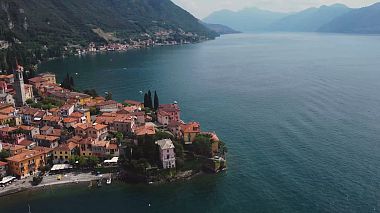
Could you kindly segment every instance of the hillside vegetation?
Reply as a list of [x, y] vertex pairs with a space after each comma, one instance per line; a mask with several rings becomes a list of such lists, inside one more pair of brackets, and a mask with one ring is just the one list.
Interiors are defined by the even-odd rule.
[[0, 63], [2, 69], [8, 69], [10, 65], [5, 62], [17, 55], [23, 64], [32, 64], [36, 61], [48, 57], [60, 56], [69, 45], [86, 45], [90, 42], [106, 42], [107, 38], [115, 38], [126, 41], [130, 39], [137, 39], [142, 35], [152, 35], [156, 32], [169, 30], [180, 33], [189, 32], [199, 35], [199, 39], [214, 38], [216, 34], [201, 24], [197, 19], [187, 12], [173, 3], [169, 0], [0, 0], [0, 40], [12, 45], [8, 48], [0, 47], [4, 49], [0, 53]]

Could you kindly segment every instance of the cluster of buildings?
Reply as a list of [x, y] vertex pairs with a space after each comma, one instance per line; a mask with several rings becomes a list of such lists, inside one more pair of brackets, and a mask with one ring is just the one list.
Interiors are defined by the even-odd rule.
[[155, 32], [153, 35], [146, 34], [148, 33], [141, 34], [139, 40], [134, 40], [130, 39], [128, 42], [121, 43], [119, 42], [100, 45], [97, 46], [94, 42], [90, 43], [87, 48], [76, 48], [76, 54], [80, 55], [88, 53], [102, 52], [117, 51], [127, 51], [133, 49], [138, 49], [147, 47], [158, 46], [164, 46], [184, 44], [188, 44], [192, 42], [199, 39], [198, 35], [190, 32], [186, 32], [182, 31], [178, 32], [171, 30], [163, 30]]
[[[125, 136], [137, 143], [139, 137], [152, 136], [158, 131], [165, 131], [173, 135], [176, 140], [181, 141], [185, 144], [192, 144], [198, 134], [207, 134], [214, 141], [211, 155], [218, 155], [218, 139], [215, 133], [202, 132], [199, 123], [195, 122], [184, 123], [179, 116], [181, 111], [177, 103], [160, 105], [156, 113], [157, 120], [153, 120], [151, 115], [145, 113], [143, 103], [131, 100], [120, 103], [100, 97], [93, 98], [89, 95], [64, 89], [57, 84], [55, 75], [51, 73], [42, 73], [28, 81], [29, 84], [25, 84], [22, 76], [23, 68], [19, 65], [13, 75], [5, 76], [0, 76], [0, 86], [5, 87], [3, 92], [11, 96], [12, 101], [0, 100], [0, 151], [6, 151], [10, 156], [0, 163], [0, 174], [8, 174], [20, 178], [24, 178], [36, 174], [40, 169], [48, 164], [67, 164], [74, 156], [95, 157], [102, 159], [109, 159], [113, 157], [117, 157], [122, 154], [119, 142], [114, 135], [120, 131]], [[162, 168], [176, 168], [175, 146], [170, 138], [154, 142], [159, 146]], [[60, 100], [64, 105], [47, 110], [29, 107], [27, 103], [28, 98], [36, 102], [34, 95], [41, 99], [48, 98]], [[95, 115], [90, 113], [91, 109], [95, 109], [99, 112]]]

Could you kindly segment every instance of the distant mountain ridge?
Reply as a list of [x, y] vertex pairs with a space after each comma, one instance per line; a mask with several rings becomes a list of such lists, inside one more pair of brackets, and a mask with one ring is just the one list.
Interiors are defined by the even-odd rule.
[[281, 13], [258, 9], [253, 7], [254, 8], [249, 8], [241, 10], [236, 12], [228, 10], [224, 10], [218, 11], [202, 20], [207, 23], [217, 24], [221, 24], [232, 28], [239, 31], [246, 32], [262, 31], [266, 29], [268, 25], [287, 16], [287, 13]]
[[347, 33], [368, 34], [380, 34], [380, 3], [376, 3], [376, 4], [366, 7], [355, 9], [343, 15], [336, 18], [318, 29], [319, 32]]
[[[356, 9], [350, 8], [343, 4], [336, 4], [328, 6], [323, 6], [316, 8], [310, 8], [299, 12], [288, 14], [279, 13], [257, 9], [247, 9], [236, 12], [223, 10], [224, 11], [218, 11], [205, 18], [204, 21], [210, 23], [221, 24], [232, 27], [243, 32], [262, 31], [271, 32], [275, 31], [284, 32], [320, 32], [343, 33], [376, 34], [380, 34], [380, 3], [377, 3], [370, 6]], [[255, 24], [261, 21], [261, 24]], [[246, 27], [241, 27], [243, 25]]]
[[335, 4], [330, 6], [322, 6], [318, 8], [310, 8], [294, 14], [288, 16], [280, 20], [275, 22], [268, 26], [267, 30], [272, 31], [276, 31], [299, 32], [313, 32], [318, 31], [318, 29], [327, 24], [336, 18], [352, 10], [352, 9], [342, 4]]
[[222, 35], [229, 34], [233, 34], [242, 33], [239, 31], [237, 31], [227, 26], [219, 24], [212, 24], [204, 23], [202, 22], [203, 26], [204, 25], [211, 30], [217, 33]]

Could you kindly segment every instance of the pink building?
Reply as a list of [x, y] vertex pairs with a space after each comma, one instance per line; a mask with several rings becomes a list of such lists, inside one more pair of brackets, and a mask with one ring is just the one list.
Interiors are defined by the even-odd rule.
[[180, 109], [178, 105], [176, 104], [163, 104], [165, 105], [160, 105], [157, 114], [157, 118], [159, 123], [163, 125], [167, 125], [172, 121], [180, 121]]
[[159, 147], [160, 155], [160, 159], [162, 163], [163, 168], [165, 169], [172, 168], [176, 168], [175, 147], [173, 143], [170, 139], [163, 139], [165, 140], [160, 140], [155, 142]]

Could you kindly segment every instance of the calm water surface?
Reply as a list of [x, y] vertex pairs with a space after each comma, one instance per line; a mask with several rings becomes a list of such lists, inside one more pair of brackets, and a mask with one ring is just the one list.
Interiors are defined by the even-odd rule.
[[139, 90], [157, 90], [162, 102], [178, 101], [182, 107], [184, 121], [199, 120], [204, 130], [215, 130], [229, 146], [229, 170], [224, 174], [200, 177], [185, 183], [178, 183], [159, 186], [127, 185], [104, 187], [98, 190], [89, 190], [83, 186], [61, 187], [47, 190], [42, 193], [28, 192], [0, 199], [0, 213], [27, 212], [27, 204], [31, 204], [32, 212], [172, 212], [353, 212], [380, 212], [380, 36], [364, 36], [317, 34], [243, 34], [226, 36], [213, 41], [186, 46], [155, 48], [124, 53], [114, 53], [64, 59], [42, 64], [40, 70], [56, 72], [61, 81], [67, 72], [78, 73], [74, 80], [80, 89], [95, 88], [101, 93], [111, 90], [116, 100], [133, 99], [142, 100]]

